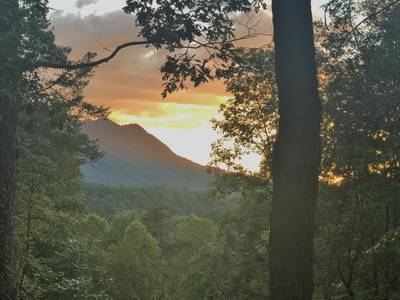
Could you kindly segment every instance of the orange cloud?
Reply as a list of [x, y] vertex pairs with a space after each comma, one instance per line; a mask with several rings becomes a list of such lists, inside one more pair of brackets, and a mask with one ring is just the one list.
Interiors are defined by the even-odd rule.
[[[227, 95], [223, 83], [217, 81], [209, 83], [198, 88], [180, 91], [172, 95], [165, 100], [161, 99], [162, 82], [159, 70], [165, 58], [164, 52], [141, 46], [123, 50], [119, 55], [110, 62], [99, 67], [89, 85], [85, 90], [85, 94], [90, 102], [108, 106], [113, 110], [128, 113], [139, 114], [144, 106], [144, 102], [154, 103], [153, 111], [157, 113], [159, 104], [165, 102], [202, 105], [215, 105], [219, 103], [218, 99]], [[107, 55], [115, 46], [124, 42], [137, 39], [138, 30], [133, 26], [133, 18], [119, 11], [100, 15], [92, 15], [82, 18], [80, 16], [56, 14], [52, 18], [57, 40], [61, 44], [71, 46], [73, 50], [72, 57], [81, 57], [88, 50], [97, 52], [100, 57]], [[271, 32], [271, 18], [266, 14], [257, 15], [238, 16], [237, 31], [239, 36], [247, 33], [243, 26], [247, 21], [251, 25], [259, 24], [264, 32]], [[263, 36], [246, 42], [258, 47], [271, 39]], [[149, 110], [148, 104], [145, 109]]]

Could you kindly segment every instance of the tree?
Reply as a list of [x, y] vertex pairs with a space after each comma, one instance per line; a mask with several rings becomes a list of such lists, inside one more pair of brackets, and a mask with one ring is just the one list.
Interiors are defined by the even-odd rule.
[[[11, 247], [14, 234], [13, 221], [13, 214], [15, 197], [17, 149], [17, 133], [18, 115], [24, 103], [33, 102], [54, 88], [62, 86], [64, 87], [74, 85], [77, 79], [85, 77], [90, 72], [90, 68], [85, 68], [75, 72], [64, 73], [56, 80], [46, 78], [43, 73], [33, 67], [38, 60], [47, 60], [51, 59], [60, 62], [65, 62], [70, 49], [56, 46], [54, 40], [54, 35], [49, 29], [47, 1], [26, 0], [22, 1], [7, 0], [2, 3], [0, 19], [1, 36], [0, 41], [0, 55], [2, 62], [0, 66], [0, 138], [2, 142], [0, 146], [0, 287], [0, 299], [13, 299], [14, 284], [12, 274], [12, 251]], [[81, 82], [80, 88], [84, 87]]]
[[[268, 257], [267, 253], [268, 245], [268, 234], [269, 220], [264, 217], [270, 213], [270, 191], [266, 191], [264, 181], [257, 184], [241, 184], [240, 198], [236, 201], [232, 202], [229, 210], [225, 210], [225, 214], [217, 220], [217, 236], [191, 251], [189, 243], [182, 244], [178, 249], [182, 251], [188, 251], [189, 260], [185, 259], [185, 268], [180, 276], [182, 278], [175, 298], [182, 299], [266, 299], [268, 295]], [[185, 225], [186, 236], [185, 240], [190, 240], [197, 236], [199, 225], [192, 226]], [[171, 264], [173, 273], [177, 264]], [[193, 222], [189, 216], [188, 220], [194, 224], [199, 222]], [[220, 188], [225, 189], [227, 185], [223, 184]], [[203, 221], [203, 227], [208, 223]]]
[[[89, 295], [101, 295], [101, 291], [97, 294], [99, 286], [96, 281], [100, 281], [102, 267], [101, 242], [102, 220], [94, 217], [85, 216], [85, 208], [80, 196], [81, 176], [79, 168], [82, 164], [100, 157], [96, 144], [80, 131], [81, 117], [85, 115], [93, 117], [102, 116], [98, 109], [82, 101], [82, 97], [76, 96], [72, 92], [76, 86], [68, 90], [72, 95], [68, 97], [60, 95], [62, 91], [35, 94], [30, 98], [30, 102], [22, 102], [18, 122], [19, 156], [17, 170], [18, 180], [14, 215], [15, 231], [15, 238], [13, 242], [13, 258], [14, 267], [12, 274], [15, 281], [15, 299], [48, 298], [67, 299], [71, 297], [83, 298]], [[98, 232], [87, 232], [91, 230]]]
[[[316, 262], [317, 272], [317, 296], [327, 299], [334, 297], [344, 297], [352, 299], [374, 299], [379, 295], [390, 299], [398, 294], [398, 273], [395, 269], [398, 254], [392, 249], [397, 242], [396, 234], [399, 221], [399, 202], [395, 200], [398, 192], [398, 161], [397, 156], [399, 123], [397, 87], [394, 83], [398, 81], [398, 46], [398, 17], [398, 7], [391, 6], [374, 18], [365, 22], [365, 26], [352, 34], [353, 44], [348, 44], [339, 57], [336, 55], [339, 41], [347, 31], [335, 25], [317, 27], [323, 31], [317, 41], [320, 48], [319, 61], [323, 63], [321, 70], [324, 81], [321, 87], [324, 103], [322, 171], [320, 177], [322, 181], [317, 228]], [[214, 146], [214, 157], [216, 164], [221, 162], [239, 171], [235, 164], [242, 153], [249, 148], [263, 155], [262, 148], [270, 142], [261, 127], [265, 121], [272, 122], [275, 118], [276, 104], [268, 92], [275, 83], [273, 76], [264, 76], [274, 65], [267, 60], [269, 54], [258, 51], [240, 51], [228, 73], [227, 88], [235, 96], [219, 107], [224, 119], [215, 121], [213, 125], [223, 133], [222, 142]], [[373, 15], [373, 11], [381, 11], [380, 6], [387, 7], [387, 3], [370, 1], [355, 9], [362, 15]], [[349, 2], [343, 1], [342, 12], [346, 16]], [[263, 102], [260, 111], [254, 110], [261, 98]], [[230, 148], [226, 148], [224, 141], [233, 141]], [[250, 116], [261, 112], [256, 119]], [[264, 154], [269, 165], [270, 156]], [[360, 15], [354, 14], [353, 19], [359, 19]], [[334, 16], [339, 17], [340, 13], [336, 11]], [[394, 258], [394, 264], [387, 263]]]
[[274, 149], [272, 165], [273, 188], [272, 203], [270, 249], [270, 290], [271, 298], [275, 300], [312, 300], [313, 288], [313, 243], [319, 169], [321, 156], [320, 142], [321, 104], [318, 93], [318, 86], [316, 74], [315, 54], [311, 8], [311, 1], [305, 0], [298, 1], [290, 0], [274, 0], [272, 4], [274, 32], [276, 76], [279, 98], [279, 111], [280, 117], [276, 143]]
[[[321, 252], [318, 258], [318, 267], [324, 269], [319, 284], [325, 298], [341, 296], [351, 299], [395, 299], [399, 295], [398, 274], [396, 270], [397, 256], [392, 247], [397, 243], [396, 233], [400, 219], [398, 195], [399, 165], [398, 161], [399, 135], [399, 115], [398, 86], [394, 83], [399, 81], [399, 50], [397, 46], [399, 42], [399, 6], [388, 7], [388, 1], [370, 1], [359, 3], [353, 3], [352, 9], [357, 12], [349, 16], [347, 4], [338, 0], [335, 7], [330, 7], [334, 11], [332, 22], [323, 27], [322, 38], [323, 52], [328, 56], [323, 58], [322, 71], [328, 75], [323, 86], [326, 118], [323, 129], [324, 133], [322, 175], [324, 181], [335, 185], [324, 186], [322, 190], [319, 218], [320, 227], [318, 237]], [[372, 16], [377, 10], [381, 13], [366, 21], [343, 42], [351, 27], [342, 26], [343, 19], [353, 23], [365, 16]], [[345, 45], [338, 53], [338, 43]]]
[[177, 225], [175, 234], [176, 242], [185, 246], [181, 248], [186, 248], [190, 254], [186, 256], [188, 257], [192, 256], [190, 252], [196, 251], [207, 243], [212, 242], [215, 238], [216, 234], [216, 230], [215, 226], [212, 221], [207, 219], [201, 218], [193, 214], [191, 214], [179, 223]]
[[109, 250], [108, 263], [108, 273], [110, 277], [110, 292], [111, 296], [117, 299], [160, 299], [161, 289], [159, 274], [160, 264], [161, 263], [160, 250], [155, 239], [151, 235], [140, 221], [134, 220], [127, 228], [124, 234], [123, 240], [112, 246]]
[[143, 216], [143, 222], [146, 226], [151, 234], [155, 237], [159, 244], [161, 248], [166, 248], [166, 245], [170, 243], [171, 237], [171, 217], [167, 205], [161, 201], [157, 199], [155, 203], [147, 208]]
[[233, 62], [226, 71], [225, 80], [226, 90], [233, 96], [219, 106], [222, 119], [212, 119], [213, 128], [223, 135], [212, 146], [213, 165], [217, 166], [224, 165], [234, 172], [243, 172], [243, 166], [239, 163], [248, 153], [256, 153], [262, 158], [262, 163], [257, 173], [267, 182], [271, 183], [271, 165], [273, 145], [275, 141], [278, 124], [278, 99], [274, 68], [274, 52], [270, 49], [255, 49], [251, 50], [237, 49], [233, 54], [232, 58]]
[[13, 295], [13, 280], [11, 271], [12, 265], [12, 259], [11, 252], [13, 232], [13, 213], [15, 193], [15, 174], [17, 154], [16, 141], [17, 113], [19, 102], [18, 87], [21, 74], [20, 65], [17, 54], [20, 36], [19, 19], [19, 9], [17, 0], [9, 0], [2, 3], [2, 9], [0, 13], [0, 58], [2, 62], [0, 65], [0, 137], [1, 142], [0, 149], [0, 299], [12, 299]]
[[[221, 106], [220, 111], [223, 116], [223, 120], [214, 120], [214, 127], [222, 132], [223, 136], [213, 147], [214, 163], [223, 163], [233, 170], [241, 170], [241, 167], [237, 165], [238, 161], [246, 151], [253, 151], [257, 153], [263, 158], [260, 170], [254, 174], [261, 177], [263, 181], [257, 183], [268, 187], [271, 181], [271, 163], [273, 167], [273, 145], [279, 133], [278, 124], [278, 106], [280, 105], [282, 112], [282, 104], [279, 104], [274, 71], [274, 52], [270, 50], [257, 50], [247, 51], [241, 50], [236, 52], [233, 65], [228, 68], [226, 84], [227, 88], [234, 96]], [[291, 212], [296, 207], [289, 203], [285, 209], [282, 216], [290, 216], [299, 212]], [[301, 230], [295, 219], [284, 219], [279, 222], [295, 222], [290, 230]], [[285, 266], [289, 269], [297, 266], [293, 260], [290, 266]], [[286, 251], [291, 251], [290, 247], [286, 243]], [[301, 145], [293, 144], [293, 149]], [[300, 236], [297, 242], [302, 243]], [[301, 201], [295, 205], [303, 205]], [[301, 160], [305, 158], [301, 157], [297, 158]], [[272, 169], [272, 175], [274, 175], [274, 169]], [[283, 234], [277, 238], [283, 238]], [[293, 249], [298, 246], [292, 245]], [[282, 255], [281, 259], [286, 260]], [[284, 268], [281, 264], [279, 268]], [[292, 291], [296, 297], [296, 292]], [[300, 135], [299, 139], [304, 138]], [[286, 234], [291, 233], [287, 230]], [[317, 177], [315, 182], [317, 186]], [[285, 184], [284, 188], [288, 188]]]
[[127, 227], [134, 221], [137, 220], [139, 221], [140, 219], [139, 215], [135, 210], [131, 209], [132, 210], [126, 210], [122, 212], [115, 214], [111, 220], [110, 225], [109, 236], [108, 240], [111, 244], [116, 243], [122, 240]]

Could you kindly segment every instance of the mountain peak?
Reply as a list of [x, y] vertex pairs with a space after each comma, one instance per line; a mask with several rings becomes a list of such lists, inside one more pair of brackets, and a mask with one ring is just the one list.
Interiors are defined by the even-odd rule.
[[87, 134], [89, 138], [97, 141], [101, 150], [105, 153], [104, 157], [93, 165], [93, 167], [86, 166], [81, 169], [83, 173], [86, 181], [92, 182], [122, 184], [147, 185], [169, 185], [183, 187], [206, 188], [210, 182], [212, 177], [206, 171], [206, 167], [200, 165], [177, 155], [166, 145], [151, 134], [138, 124], [119, 125], [106, 119], [83, 123], [82, 131]]
[[120, 127], [132, 130], [140, 130], [146, 132], [147, 132], [143, 127], [138, 124], [134, 123], [129, 123], [131, 124], [119, 125]]
[[97, 119], [97, 120], [85, 122], [83, 126], [90, 126], [101, 127], [118, 128], [122, 128], [127, 129], [140, 131], [144, 132], [148, 133], [147, 132], [143, 127], [136, 123], [132, 123], [123, 125], [120, 125], [113, 121], [109, 119]]

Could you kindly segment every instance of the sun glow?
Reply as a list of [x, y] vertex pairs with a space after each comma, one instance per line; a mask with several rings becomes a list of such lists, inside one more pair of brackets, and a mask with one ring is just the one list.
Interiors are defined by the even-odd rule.
[[156, 103], [154, 111], [148, 112], [144, 111], [134, 114], [127, 113], [122, 110], [115, 110], [110, 114], [110, 119], [121, 125], [132, 123], [137, 123], [145, 127], [156, 127], [179, 128], [183, 129], [192, 128], [199, 128], [204, 127], [204, 124], [208, 124], [211, 119], [217, 114], [218, 109], [218, 105], [198, 105], [192, 104], [170, 103]]

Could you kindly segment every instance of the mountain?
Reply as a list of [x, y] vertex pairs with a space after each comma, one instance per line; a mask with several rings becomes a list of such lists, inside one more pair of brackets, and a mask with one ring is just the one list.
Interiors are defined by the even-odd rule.
[[121, 126], [109, 120], [98, 120], [91, 122], [85, 122], [82, 127], [82, 131], [88, 135], [90, 139], [97, 140], [101, 150], [105, 153], [104, 157], [95, 163], [84, 165], [81, 169], [86, 182], [101, 183], [117, 185], [134, 185], [141, 186], [164, 185], [195, 190], [205, 190], [213, 179], [213, 176], [207, 173], [207, 168], [177, 155], [173, 151], [154, 136], [150, 134], [138, 124], [133, 124]]

